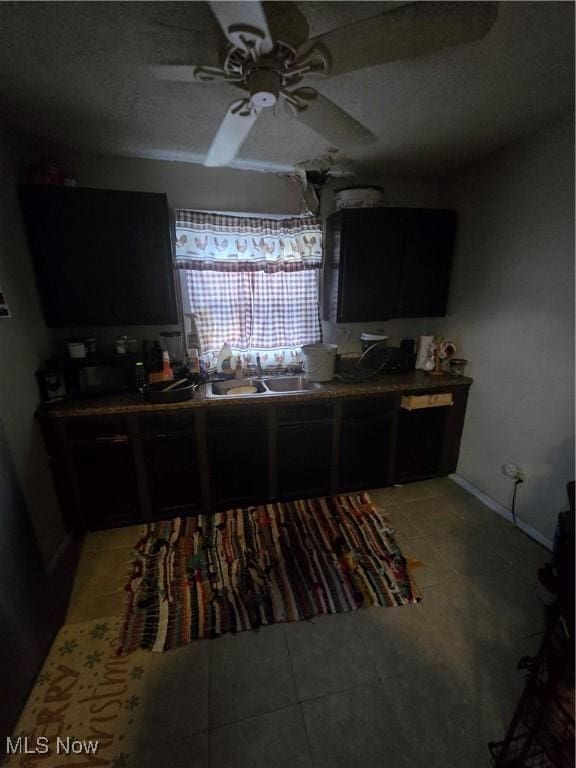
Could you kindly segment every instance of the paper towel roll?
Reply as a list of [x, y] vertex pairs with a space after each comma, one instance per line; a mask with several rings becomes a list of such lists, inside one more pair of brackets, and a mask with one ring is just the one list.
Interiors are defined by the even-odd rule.
[[421, 336], [419, 339], [419, 343], [416, 364], [416, 369], [422, 369], [424, 361], [429, 354], [430, 345], [431, 345], [434, 339], [434, 336]]

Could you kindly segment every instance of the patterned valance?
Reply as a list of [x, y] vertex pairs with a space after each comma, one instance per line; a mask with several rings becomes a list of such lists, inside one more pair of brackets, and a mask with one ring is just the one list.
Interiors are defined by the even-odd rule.
[[319, 268], [322, 261], [322, 233], [321, 220], [315, 217], [278, 219], [232, 216], [184, 210], [176, 210], [176, 266], [186, 269], [234, 272], [239, 271], [296, 271]]

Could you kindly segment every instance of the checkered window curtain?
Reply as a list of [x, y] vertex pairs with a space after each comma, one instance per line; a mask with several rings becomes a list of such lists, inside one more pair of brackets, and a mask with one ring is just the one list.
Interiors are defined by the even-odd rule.
[[222, 345], [228, 341], [235, 355], [240, 355], [245, 363], [255, 363], [255, 355], [259, 354], [264, 365], [287, 364], [301, 359], [300, 346], [321, 340], [318, 306], [318, 277], [322, 259], [322, 234], [320, 221], [315, 218], [270, 219], [247, 217], [237, 217], [178, 210], [176, 214], [176, 262], [185, 283], [185, 299], [195, 317], [203, 353], [209, 367], [213, 367]]

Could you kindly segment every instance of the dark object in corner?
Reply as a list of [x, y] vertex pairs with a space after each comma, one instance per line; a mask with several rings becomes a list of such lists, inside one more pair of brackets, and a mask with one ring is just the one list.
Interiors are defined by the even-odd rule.
[[570, 510], [560, 514], [554, 545], [553, 561], [538, 572], [539, 580], [557, 599], [547, 609], [546, 627], [538, 653], [534, 657], [524, 656], [518, 663], [518, 669], [527, 670], [527, 682], [503, 741], [489, 743], [493, 768], [546, 768], [550, 767], [574, 768], [574, 580], [574, 481], [567, 485]]
[[574, 480], [566, 485], [570, 509], [559, 514], [554, 544], [553, 562], [547, 564], [538, 571], [538, 577], [541, 584], [552, 594], [556, 595], [556, 602], [553, 608], [558, 610], [564, 618], [569, 628], [572, 637], [574, 637], [574, 620], [575, 586], [574, 582], [575, 560], [575, 533]]

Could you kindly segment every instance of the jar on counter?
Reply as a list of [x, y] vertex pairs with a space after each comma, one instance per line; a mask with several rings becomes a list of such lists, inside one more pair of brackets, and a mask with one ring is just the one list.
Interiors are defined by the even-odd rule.
[[116, 339], [115, 346], [116, 344], [116, 350], [117, 354], [126, 354], [128, 350], [128, 336], [121, 336]]
[[450, 369], [450, 374], [458, 376], [464, 376], [466, 364], [469, 362], [465, 359], [451, 358], [449, 363]]

